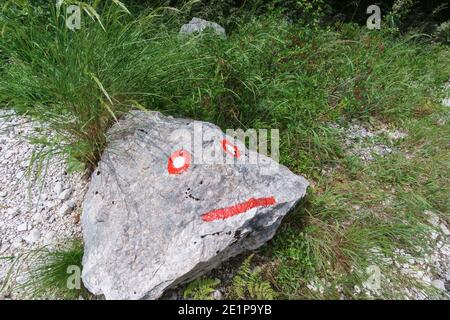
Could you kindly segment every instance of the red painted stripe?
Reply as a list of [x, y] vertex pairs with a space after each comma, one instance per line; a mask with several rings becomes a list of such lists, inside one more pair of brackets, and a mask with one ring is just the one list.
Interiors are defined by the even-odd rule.
[[252, 198], [242, 203], [232, 206], [214, 210], [202, 215], [202, 220], [208, 222], [221, 219], [223, 220], [231, 217], [245, 212], [253, 208], [258, 207], [265, 207], [273, 205], [277, 202], [274, 197], [266, 197], [264, 198]]

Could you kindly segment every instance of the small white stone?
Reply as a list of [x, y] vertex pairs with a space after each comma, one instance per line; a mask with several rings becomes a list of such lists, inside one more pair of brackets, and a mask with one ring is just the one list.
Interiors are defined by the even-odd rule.
[[388, 132], [388, 137], [389, 139], [394, 141], [397, 140], [401, 139], [407, 136], [406, 135], [406, 134], [397, 130], [396, 131], [390, 132]]
[[17, 227], [17, 231], [21, 232], [26, 231], [28, 230], [28, 226], [26, 222], [21, 224]]
[[12, 243], [12, 247], [16, 249], [20, 248], [22, 245], [22, 239], [17, 239]]
[[16, 174], [16, 180], [20, 180], [19, 181], [23, 178], [24, 178], [24, 172], [20, 171], [19, 170]]
[[15, 208], [9, 208], [7, 211], [7, 215], [11, 217], [12, 218], [16, 217], [20, 212], [19, 209]]
[[46, 201], [45, 206], [49, 209], [51, 209], [56, 206], [57, 202], [50, 201]]
[[439, 234], [436, 232], [431, 232], [431, 236], [432, 240], [436, 240], [438, 238]]
[[35, 212], [37, 213], [34, 213], [32, 217], [33, 223], [36, 223], [37, 224], [45, 221], [46, 220], [45, 217], [45, 212], [39, 213], [40, 212]]
[[54, 193], [59, 195], [63, 190], [63, 187], [61, 183], [60, 182], [56, 182], [54, 186]]
[[36, 242], [40, 239], [41, 235], [41, 232], [39, 230], [35, 229], [30, 232], [30, 234], [26, 237], [25, 241], [32, 244]]
[[438, 279], [436, 279], [431, 282], [431, 284], [432, 286], [440, 290], [445, 290], [445, 285], [443, 281]]
[[445, 225], [441, 223], [439, 226], [442, 231], [444, 235], [448, 236], [450, 235], [450, 231], [448, 229]]
[[66, 189], [63, 191], [58, 195], [58, 199], [63, 200], [63, 201], [68, 200], [73, 191], [70, 187], [69, 189]]
[[55, 243], [55, 235], [56, 235], [54, 231], [50, 231], [46, 233], [44, 237], [44, 243], [45, 245], [49, 245], [53, 243], [54, 241]]
[[428, 284], [431, 284], [432, 280], [429, 276], [430, 275], [424, 275], [422, 278], [423, 281]]
[[222, 300], [223, 298], [222, 292], [220, 290], [216, 290], [213, 292], [213, 296], [214, 300]]
[[428, 217], [427, 221], [434, 227], [437, 227], [439, 224], [439, 216], [433, 212], [428, 210], [425, 210], [424, 212]]
[[69, 202], [64, 203], [60, 208], [58, 212], [59, 215], [64, 216], [70, 214], [73, 210], [75, 206], [75, 204], [71, 201], [67, 201]]
[[450, 98], [447, 98], [442, 100], [442, 104], [447, 107], [450, 107]]

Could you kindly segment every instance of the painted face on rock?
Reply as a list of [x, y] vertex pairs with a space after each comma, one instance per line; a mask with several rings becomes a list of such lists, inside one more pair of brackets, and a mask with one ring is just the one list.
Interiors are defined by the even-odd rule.
[[[280, 201], [284, 201], [283, 196], [276, 195], [285, 186], [276, 171], [275, 175], [264, 175], [260, 173], [261, 162], [257, 152], [250, 151], [238, 140], [226, 135], [215, 125], [182, 119], [173, 119], [169, 122], [161, 123], [157, 115], [150, 124], [147, 119], [142, 121], [138, 118], [122, 120], [122, 126], [114, 126], [109, 150], [103, 157], [99, 171], [112, 173], [106, 175], [110, 181], [106, 183], [115, 199], [110, 199], [125, 212], [140, 210], [149, 210], [149, 220], [153, 219], [152, 212], [161, 211], [166, 212], [166, 220], [151, 222], [153, 224], [167, 224], [178, 225], [186, 223], [200, 223], [215, 224], [225, 221], [235, 221], [236, 217], [250, 218], [261, 210], [276, 206]], [[271, 161], [265, 155], [262, 160]]]
[[[268, 197], [254, 198], [253, 197], [243, 202], [235, 204], [222, 208], [218, 208], [202, 214], [201, 217], [203, 221], [208, 222], [227, 219], [236, 215], [245, 213], [247, 211], [259, 207], [265, 207], [273, 205], [277, 202], [273, 196]], [[167, 170], [170, 175], [178, 175], [188, 171], [191, 165], [192, 158], [190, 152], [184, 149], [181, 149], [176, 151], [169, 157]], [[238, 146], [234, 145], [227, 139], [223, 139], [219, 142], [224, 152], [228, 157], [238, 158], [241, 156], [241, 152]]]

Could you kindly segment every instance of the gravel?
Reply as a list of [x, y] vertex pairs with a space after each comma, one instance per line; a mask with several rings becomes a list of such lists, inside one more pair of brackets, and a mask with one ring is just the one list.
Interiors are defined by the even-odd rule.
[[[33, 126], [27, 118], [18, 116], [0, 110], [0, 219], [0, 257], [17, 257], [32, 250], [39, 249], [45, 246], [51, 247], [66, 240], [81, 236], [80, 224], [73, 218], [77, 212], [85, 191], [86, 183], [82, 178], [81, 174], [70, 175], [65, 172], [63, 160], [54, 159], [48, 164], [40, 178], [34, 179], [28, 178], [36, 175], [27, 175], [30, 158], [35, 147], [29, 144], [26, 137], [33, 134]], [[3, 285], [11, 263], [5, 260], [0, 260], [0, 289]], [[5, 291], [0, 293], [5, 297], [18, 298], [8, 285]], [[24, 262], [24, 270], [30, 267]]]
[[348, 155], [358, 157], [363, 161], [370, 161], [374, 160], [376, 156], [385, 156], [396, 151], [394, 146], [396, 142], [406, 137], [407, 133], [397, 130], [391, 130], [386, 126], [381, 124], [376, 128], [367, 127], [355, 121], [347, 127], [343, 127], [336, 123], [329, 124], [329, 126], [339, 132], [343, 140], [343, 145]]

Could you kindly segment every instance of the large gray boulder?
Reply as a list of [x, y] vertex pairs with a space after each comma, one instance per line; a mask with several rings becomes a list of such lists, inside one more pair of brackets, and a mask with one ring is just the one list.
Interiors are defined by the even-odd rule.
[[107, 299], [155, 299], [161, 296], [166, 289], [195, 278], [215, 267], [225, 260], [244, 251], [258, 248], [272, 238], [283, 217], [305, 194], [308, 183], [303, 177], [294, 174], [285, 167], [276, 163], [272, 159], [245, 148], [241, 143], [226, 135], [216, 125], [197, 121], [168, 117], [156, 112], [133, 111], [115, 124], [109, 133], [110, 141], [92, 178], [83, 206], [82, 223], [85, 247], [82, 277], [85, 286], [94, 294], [104, 294]]
[[183, 35], [189, 35], [197, 33], [201, 33], [204, 30], [208, 28], [212, 29], [215, 33], [221, 37], [225, 38], [226, 36], [226, 32], [224, 28], [218, 24], [217, 23], [194, 17], [189, 23], [183, 25], [180, 29], [180, 34]]

